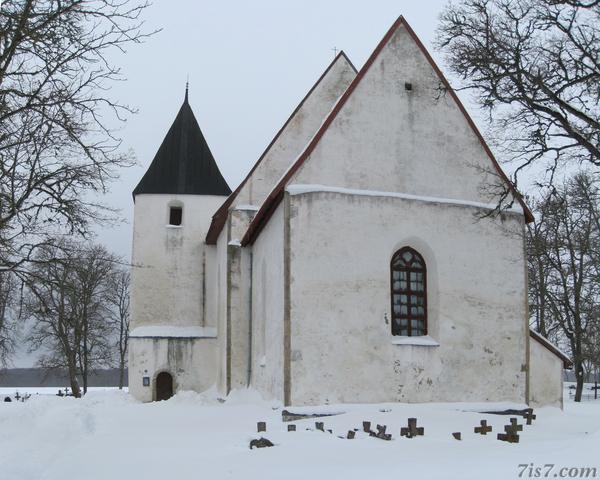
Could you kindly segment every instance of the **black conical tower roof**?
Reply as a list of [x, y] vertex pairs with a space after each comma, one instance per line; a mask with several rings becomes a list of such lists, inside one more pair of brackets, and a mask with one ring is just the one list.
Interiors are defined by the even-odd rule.
[[176, 117], [146, 173], [133, 191], [133, 196], [140, 194], [176, 194], [219, 195], [228, 196], [231, 192], [217, 165], [188, 102], [188, 94], [186, 89], [185, 99]]

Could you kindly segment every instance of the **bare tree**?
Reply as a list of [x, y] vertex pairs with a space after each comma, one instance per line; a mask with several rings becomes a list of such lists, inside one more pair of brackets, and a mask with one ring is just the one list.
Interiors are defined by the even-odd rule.
[[29, 342], [32, 350], [37, 350], [43, 346], [48, 352], [39, 359], [38, 363], [41, 367], [49, 369], [57, 369], [66, 368], [69, 378], [71, 391], [75, 397], [81, 397], [81, 391], [78, 379], [78, 369], [77, 354], [81, 339], [81, 330], [73, 301], [76, 295], [73, 289], [73, 273], [68, 255], [63, 254], [68, 250], [63, 244], [58, 247], [52, 246], [41, 247], [36, 254], [36, 262], [28, 283], [29, 293], [25, 302], [25, 314], [34, 321], [34, 327], [29, 336]]
[[148, 36], [142, 30], [141, 14], [148, 5], [145, 1], [124, 0], [3, 0], [0, 9], [0, 266], [25, 275], [38, 247], [47, 245], [55, 235], [65, 233], [88, 234], [92, 223], [110, 219], [113, 212], [92, 200], [94, 194], [105, 192], [109, 181], [115, 177], [117, 168], [132, 164], [130, 156], [119, 153], [120, 139], [115, 136], [113, 126], [134, 110], [109, 96], [111, 83], [123, 79], [120, 69], [111, 64], [112, 55]]
[[12, 273], [7, 271], [0, 271], [0, 366], [6, 366], [10, 356], [14, 351], [15, 344], [14, 339], [16, 323], [16, 305], [18, 298], [18, 293], [17, 291], [18, 283]]
[[470, 90], [487, 113], [492, 127], [490, 132], [505, 160], [514, 162], [516, 183], [519, 172], [532, 164], [543, 165], [550, 174], [548, 182], [553, 183], [556, 167], [569, 165], [600, 167], [600, 0], [461, 0], [447, 6], [442, 14], [438, 32], [437, 46], [445, 53], [450, 70], [463, 82], [461, 88]]
[[529, 200], [529, 204], [536, 212], [538, 217], [535, 222], [527, 224], [526, 247], [527, 251], [529, 306], [530, 313], [535, 330], [547, 339], [555, 336], [550, 334], [558, 324], [552, 320], [554, 313], [548, 297], [548, 290], [550, 279], [550, 267], [546, 255], [549, 241], [545, 223], [545, 211], [540, 203]]
[[583, 344], [584, 365], [588, 379], [593, 378], [595, 392], [594, 397], [598, 399], [598, 381], [600, 377], [600, 320], [598, 317], [600, 316], [600, 312], [596, 312], [596, 317], [588, 333], [584, 339]]
[[111, 282], [111, 291], [112, 315], [115, 333], [116, 333], [116, 352], [118, 357], [119, 379], [119, 389], [123, 389], [124, 383], [125, 369], [127, 365], [128, 346], [128, 342], [130, 318], [130, 283], [131, 279], [129, 270], [123, 269], [116, 271]]
[[[111, 281], [120, 260], [100, 246], [85, 246], [64, 240], [55, 246], [46, 246], [39, 249], [29, 276], [32, 281], [27, 282], [29, 293], [26, 304], [26, 314], [35, 321], [30, 337], [31, 349], [43, 347], [46, 352], [39, 361], [41, 367], [67, 370], [74, 395], [78, 396], [87, 392], [89, 373], [95, 369], [111, 366], [113, 358], [113, 326], [110, 321], [111, 309], [110, 299], [111, 291]], [[79, 383], [79, 377], [82, 381], [83, 393]]]
[[532, 309], [536, 325], [541, 333], [559, 340], [564, 339], [571, 349], [577, 384], [575, 400], [580, 402], [584, 380], [584, 367], [587, 356], [586, 345], [598, 325], [600, 305], [600, 232], [596, 220], [600, 212], [599, 187], [591, 175], [583, 173], [574, 176], [558, 188], [554, 188], [535, 206], [539, 225], [529, 231], [529, 245], [534, 247], [530, 248], [529, 257], [530, 286], [534, 305]]
[[70, 258], [73, 271], [73, 292], [77, 295], [73, 299], [79, 326], [81, 330], [81, 342], [78, 349], [78, 360], [82, 379], [83, 393], [87, 393], [89, 375], [92, 368], [110, 367], [113, 355], [113, 351], [111, 339], [113, 330], [110, 320], [111, 279], [115, 274], [115, 269], [119, 262], [119, 258], [109, 253], [103, 246], [93, 245], [89, 247], [80, 247], [76, 249], [76, 255]]

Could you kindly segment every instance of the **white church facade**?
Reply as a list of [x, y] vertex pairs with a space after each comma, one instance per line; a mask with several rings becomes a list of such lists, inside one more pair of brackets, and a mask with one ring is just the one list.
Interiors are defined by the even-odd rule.
[[[297, 107], [244, 180], [232, 193], [221, 174], [186, 99], [149, 168], [133, 193], [135, 202], [129, 376], [129, 392], [142, 401], [162, 400], [181, 390], [205, 391], [215, 385], [224, 396], [233, 389], [250, 387], [287, 405], [372, 402], [491, 401], [562, 405], [562, 373], [569, 360], [559, 350], [529, 330], [524, 228], [533, 218], [443, 75], [405, 20], [399, 17], [358, 73], [343, 52], [338, 55]], [[509, 192], [498, 214], [495, 193], [501, 188]]]

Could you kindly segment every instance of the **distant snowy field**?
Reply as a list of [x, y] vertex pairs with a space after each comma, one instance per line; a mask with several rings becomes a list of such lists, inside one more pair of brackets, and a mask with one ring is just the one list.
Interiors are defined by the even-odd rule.
[[[339, 405], [289, 409], [295, 412], [345, 412], [340, 415], [320, 419], [334, 434], [315, 430], [315, 419], [296, 421], [297, 432], [288, 432], [278, 405], [264, 400], [254, 391], [234, 391], [224, 403], [218, 402], [214, 390], [200, 395], [185, 391], [166, 402], [143, 404], [136, 402], [125, 393], [114, 389], [92, 389], [83, 400], [55, 397], [57, 389], [42, 389], [26, 402], [0, 403], [0, 480], [54, 480], [69, 478], [97, 480], [144, 479], [339, 479], [502, 479], [533, 478], [520, 464], [544, 467], [545, 463], [555, 465], [547, 478], [560, 478], [561, 468], [597, 467], [596, 478], [600, 478], [600, 402], [593, 401], [577, 404], [567, 401], [565, 411], [554, 408], [536, 409], [537, 418], [531, 426], [524, 425], [519, 444], [509, 444], [495, 439], [510, 417], [477, 413], [495, 408], [524, 407], [510, 404], [413, 404]], [[387, 425], [393, 441], [383, 441], [359, 432], [354, 440], [341, 439], [349, 429], [361, 427], [364, 420]], [[267, 421], [267, 432], [263, 435], [274, 443], [276, 447], [250, 450], [248, 446], [251, 439], [260, 437], [256, 432], [256, 421]], [[425, 430], [425, 436], [412, 439], [398, 437], [408, 417], [416, 417]], [[484, 417], [494, 429], [485, 437], [472, 432]], [[462, 431], [462, 441], [455, 440], [450, 433]], [[2, 398], [16, 389], [0, 389]]]

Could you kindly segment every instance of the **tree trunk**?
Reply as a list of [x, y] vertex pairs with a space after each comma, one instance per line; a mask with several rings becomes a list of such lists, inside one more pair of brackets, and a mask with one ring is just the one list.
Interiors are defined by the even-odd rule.
[[582, 363], [577, 357], [574, 361], [574, 367], [576, 378], [576, 389], [574, 402], [581, 402], [582, 395], [584, 384], [584, 371]]
[[88, 306], [84, 305], [83, 320], [84, 325], [83, 338], [83, 367], [82, 371], [83, 387], [83, 391], [84, 395], [87, 394], [88, 382], [88, 319], [88, 314], [87, 307]]
[[124, 385], [124, 373], [125, 363], [123, 359], [121, 359], [119, 367], [119, 389], [122, 390]]
[[68, 367], [68, 371], [71, 388], [74, 397], [79, 398], [81, 397], [81, 391], [77, 379], [77, 370], [76, 365], [75, 352], [69, 356]]

